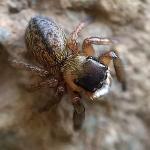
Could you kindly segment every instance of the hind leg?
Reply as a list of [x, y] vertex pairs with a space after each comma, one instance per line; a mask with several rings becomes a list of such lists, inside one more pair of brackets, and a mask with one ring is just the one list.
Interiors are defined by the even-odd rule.
[[35, 75], [38, 75], [42, 77], [45, 77], [50, 73], [44, 69], [40, 68], [36, 66], [34, 66], [30, 64], [25, 63], [12, 58], [9, 58], [8, 60], [13, 67], [23, 70], [28, 71]]

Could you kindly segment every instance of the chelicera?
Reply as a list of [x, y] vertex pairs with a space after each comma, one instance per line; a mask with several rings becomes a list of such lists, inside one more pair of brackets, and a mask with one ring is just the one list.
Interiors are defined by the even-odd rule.
[[[39, 16], [34, 16], [36, 17], [32, 17], [27, 27], [25, 34], [25, 40], [28, 51], [32, 54], [33, 58], [43, 66], [43, 68], [38, 67], [18, 61], [14, 59], [9, 60], [12, 66], [24, 70], [28, 71], [39, 76], [44, 80], [39, 83], [32, 85], [27, 88], [30, 93], [41, 88], [55, 88], [56, 92], [45, 106], [45, 107], [39, 110], [39, 112], [47, 111], [60, 102], [64, 93], [69, 90], [72, 90], [72, 94], [71, 99], [74, 109], [73, 116], [74, 129], [77, 130], [81, 128], [85, 115], [85, 108], [81, 100], [81, 95], [83, 91], [90, 99], [94, 99], [102, 97], [108, 93], [112, 81], [110, 73], [108, 66], [112, 59], [116, 73], [117, 79], [122, 85], [122, 89], [126, 91], [126, 82], [124, 70], [120, 59], [114, 51], [109, 51], [104, 53], [97, 58], [94, 58], [94, 50], [92, 44], [101, 45], [106, 45], [114, 42], [112, 40], [107, 38], [91, 37], [85, 39], [81, 47], [77, 40], [78, 35], [83, 28], [87, 25], [87, 22], [81, 22], [76, 28], [68, 40], [67, 40], [63, 31], [58, 25], [51, 20], [51, 19]], [[68, 50], [72, 50], [72, 54], [68, 54]]]

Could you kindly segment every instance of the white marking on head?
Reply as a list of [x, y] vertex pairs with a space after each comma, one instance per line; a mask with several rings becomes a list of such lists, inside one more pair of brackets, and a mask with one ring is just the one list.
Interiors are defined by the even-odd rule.
[[90, 99], [95, 99], [101, 97], [105, 95], [109, 92], [109, 90], [111, 83], [111, 76], [109, 70], [107, 70], [107, 77], [105, 81], [104, 82], [103, 86], [99, 89], [97, 89], [94, 93], [92, 98]]

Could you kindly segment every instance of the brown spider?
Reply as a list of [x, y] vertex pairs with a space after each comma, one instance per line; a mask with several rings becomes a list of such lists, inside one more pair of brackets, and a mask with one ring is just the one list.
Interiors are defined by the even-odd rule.
[[[94, 50], [91, 44], [102, 45], [106, 45], [114, 42], [113, 40], [106, 38], [93, 37], [87, 38], [84, 41], [81, 48], [79, 44], [76, 40], [80, 32], [85, 26], [88, 22], [83, 22], [78, 25], [75, 30], [71, 35], [68, 41], [67, 41], [63, 30], [50, 19], [40, 16], [36, 16], [32, 17], [26, 30], [25, 36], [25, 40], [27, 48], [34, 58], [38, 62], [44, 67], [41, 68], [34, 66], [12, 59], [9, 60], [12, 66], [24, 70], [28, 71], [43, 78], [42, 82], [29, 86], [27, 91], [32, 92], [39, 89], [44, 87], [49, 88], [56, 88], [56, 92], [50, 101], [46, 104], [44, 108], [40, 109], [39, 112], [47, 111], [54, 106], [58, 104], [61, 100], [63, 95], [67, 90], [71, 89], [73, 90], [71, 98], [74, 109], [73, 118], [74, 125], [74, 129], [77, 130], [81, 128], [83, 121], [85, 117], [85, 108], [81, 100], [81, 95], [83, 90], [89, 98], [94, 99], [103, 96], [109, 92], [111, 81], [111, 76], [109, 71], [108, 66], [112, 59], [118, 80], [122, 85], [123, 90], [126, 90], [126, 82], [125, 75], [120, 58], [113, 51], [109, 51], [103, 54], [98, 58], [94, 58]], [[68, 47], [74, 54], [68, 55]]]

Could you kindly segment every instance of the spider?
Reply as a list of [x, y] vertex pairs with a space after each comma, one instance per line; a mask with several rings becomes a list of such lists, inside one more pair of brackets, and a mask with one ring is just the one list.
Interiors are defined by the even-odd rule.
[[[36, 75], [40, 76], [43, 80], [39, 83], [30, 86], [26, 89], [30, 92], [33, 92], [42, 88], [55, 88], [56, 90], [55, 94], [53, 95], [51, 99], [44, 107], [38, 111], [41, 112], [47, 111], [60, 102], [65, 92], [72, 89], [71, 99], [74, 110], [73, 115], [73, 119], [74, 129], [77, 130], [81, 128], [85, 117], [85, 108], [81, 100], [81, 95], [83, 91], [90, 99], [94, 99], [102, 97], [108, 93], [112, 80], [108, 66], [112, 59], [118, 81], [122, 84], [122, 89], [126, 91], [126, 82], [125, 73], [120, 59], [114, 51], [108, 51], [104, 53], [97, 58], [94, 57], [94, 50], [92, 44], [101, 45], [106, 45], [115, 42], [111, 39], [107, 38], [91, 37], [87, 38], [83, 41], [82, 48], [77, 41], [77, 38], [80, 31], [89, 23], [86, 21], [79, 24], [71, 35], [68, 40], [67, 40], [63, 31], [59, 26], [50, 19], [45, 17], [39, 16], [34, 16], [30, 20], [25, 33], [25, 40], [28, 51], [30, 52], [35, 60], [43, 66], [42, 68], [13, 59], [13, 58], [9, 60], [12, 66], [20, 69], [28, 71]], [[68, 54], [69, 50], [71, 50], [72, 54]]]

